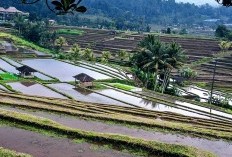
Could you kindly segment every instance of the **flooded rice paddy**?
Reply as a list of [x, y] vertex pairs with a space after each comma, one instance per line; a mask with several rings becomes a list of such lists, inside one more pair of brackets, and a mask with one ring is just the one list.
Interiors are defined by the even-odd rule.
[[30, 154], [35, 157], [104, 157], [102, 156], [111, 157], [131, 157], [132, 155], [114, 150], [108, 149], [94, 149], [94, 146], [88, 143], [83, 143], [79, 144], [75, 143], [71, 140], [67, 139], [50, 137], [29, 131], [28, 131], [21, 129], [4, 126], [0, 126], [0, 146], [9, 149], [25, 153]]
[[[20, 73], [18, 72], [20, 71], [16, 70], [16, 67], [19, 67], [23, 65], [16, 62], [15, 61], [5, 57], [3, 58], [6, 59], [9, 63], [5, 62], [4, 60], [0, 59], [0, 68], [1, 68], [7, 71], [8, 72], [16, 74]], [[37, 72], [33, 74], [35, 75], [35, 76], [43, 80], [51, 80], [53, 79], [45, 75], [38, 72]], [[10, 62], [12, 64], [9, 64]], [[12, 66], [13, 65], [15, 66]]]
[[205, 150], [207, 150], [213, 152], [219, 156], [222, 157], [226, 157], [231, 155], [232, 153], [232, 142], [228, 142], [221, 140], [211, 140], [200, 138], [181, 135], [178, 135], [169, 133], [165, 133], [152, 131], [148, 131], [140, 129], [130, 128], [116, 124], [112, 125], [103, 123], [102, 122], [82, 120], [77, 117], [45, 112], [43, 111], [27, 110], [5, 106], [0, 106], [3, 109], [20, 112], [21, 113], [33, 114], [35, 116], [47, 118], [69, 127], [74, 128], [90, 131], [109, 133], [123, 134], [129, 136], [140, 138], [147, 140], [153, 140], [168, 143], [174, 144], [178, 144], [192, 146]]
[[58, 83], [56, 84], [50, 84], [49, 86], [55, 89], [68, 95], [72, 97], [76, 100], [80, 101], [96, 103], [108, 104], [112, 104], [121, 106], [125, 106], [130, 107], [130, 106], [123, 103], [106, 97], [89, 91], [83, 89], [77, 88], [75, 88], [75, 86], [65, 83]]
[[197, 117], [202, 118], [208, 118], [208, 117], [195, 113], [190, 112], [180, 109], [172, 107], [162, 104], [154, 102], [141, 98], [127, 94], [111, 89], [107, 89], [105, 90], [97, 91], [100, 93], [111, 97], [116, 98], [119, 100], [130, 103], [130, 104], [134, 104], [136, 106], [151, 110], [166, 112], [172, 112], [181, 114], [189, 116]]
[[61, 98], [65, 99], [66, 97], [55, 92], [43, 86], [43, 85], [31, 82], [16, 82], [12, 83], [7, 83], [7, 85], [9, 85], [14, 89], [24, 94], [36, 96], [41, 96], [48, 97]]
[[110, 77], [100, 73], [96, 72], [83, 68], [76, 66], [63, 62], [52, 59], [24, 59], [26, 60], [22, 60], [22, 63], [31, 67], [42, 72], [59, 79], [59, 80], [64, 81], [74, 81], [74, 80], [73, 76], [77, 75], [81, 73], [84, 73], [98, 80], [108, 79], [112, 78]]

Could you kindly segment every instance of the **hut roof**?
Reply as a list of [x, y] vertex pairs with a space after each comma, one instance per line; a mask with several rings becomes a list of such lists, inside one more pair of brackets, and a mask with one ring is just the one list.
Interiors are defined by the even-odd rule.
[[5, 12], [5, 9], [2, 7], [0, 7], [0, 12]]
[[25, 65], [21, 67], [17, 67], [16, 69], [21, 72], [27, 72], [29, 73], [34, 72], [38, 72], [36, 70], [28, 66]]
[[91, 82], [95, 80], [95, 79], [84, 73], [80, 73], [82, 74], [79, 74], [75, 76], [73, 76], [73, 77], [81, 82]]
[[10, 7], [7, 9], [2, 8], [4, 9], [4, 12], [9, 13], [19, 13], [24, 15], [28, 15], [30, 13], [25, 13], [19, 10], [14, 7]]
[[10, 7], [7, 9], [5, 9], [5, 12], [12, 13], [22, 13], [22, 11], [20, 11], [14, 7]]

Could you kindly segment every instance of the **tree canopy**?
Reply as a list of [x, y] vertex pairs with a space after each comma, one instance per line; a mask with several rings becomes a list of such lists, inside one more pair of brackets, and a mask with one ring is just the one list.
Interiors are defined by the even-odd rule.
[[[80, 12], [82, 13], [86, 12], [87, 8], [83, 6], [79, 6], [79, 4], [80, 4], [82, 0], [54, 0], [51, 2], [50, 2], [47, 0], [45, 1], [47, 8], [48, 6], [49, 10], [59, 15], [62, 14], [72, 13], [76, 11], [76, 12]], [[24, 4], [33, 4], [37, 3], [42, 0], [19, 0]]]

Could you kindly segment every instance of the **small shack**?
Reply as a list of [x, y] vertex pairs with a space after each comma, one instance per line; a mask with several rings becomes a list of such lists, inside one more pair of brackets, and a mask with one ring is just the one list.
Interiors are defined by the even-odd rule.
[[84, 73], [80, 73], [82, 74], [79, 74], [75, 76], [74, 75], [76, 85], [79, 84], [81, 88], [82, 87], [87, 88], [88, 87], [92, 87], [93, 86], [93, 82], [95, 79], [88, 75]]
[[36, 70], [28, 66], [24, 65], [24, 66], [16, 68], [20, 73], [19, 73], [21, 77], [26, 78], [34, 78], [34, 73], [37, 72]]

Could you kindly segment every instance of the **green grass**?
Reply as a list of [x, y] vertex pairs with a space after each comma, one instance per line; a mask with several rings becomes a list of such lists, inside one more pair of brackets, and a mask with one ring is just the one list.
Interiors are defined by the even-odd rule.
[[33, 43], [21, 38], [14, 35], [13, 35], [6, 33], [0, 32], [0, 40], [1, 38], [3, 39], [12, 41], [15, 45], [21, 46], [29, 48], [42, 52], [48, 53], [52, 53], [54, 52], [48, 49], [43, 48]]
[[0, 76], [0, 80], [14, 80], [12, 81], [18, 80], [18, 77], [11, 73], [1, 73]]
[[144, 149], [142, 150], [147, 151], [151, 154], [155, 154], [164, 156], [183, 157], [181, 156], [188, 157], [213, 157], [214, 155], [208, 152], [202, 151], [193, 147], [171, 144], [167, 144], [154, 141], [148, 141], [144, 140], [121, 135], [113, 134], [100, 133], [80, 130], [81, 129], [73, 129], [62, 125], [48, 119], [31, 116], [26, 114], [22, 114], [15, 112], [0, 110], [0, 117], [5, 120], [9, 121], [11, 123], [19, 124], [25, 126], [29, 126], [34, 127], [38, 129], [52, 131], [60, 135], [64, 135], [70, 138], [75, 139], [83, 138], [93, 142], [100, 142], [104, 144], [112, 144], [115, 146], [125, 146], [134, 150], [134, 151]]
[[123, 90], [130, 91], [134, 89], [135, 89], [135, 87], [123, 84], [117, 83], [111, 83], [108, 85], [114, 86], [112, 87], [118, 88]]
[[77, 35], [81, 35], [85, 33], [83, 30], [71, 29], [58, 29], [56, 32], [59, 34], [64, 34]]
[[24, 154], [22, 153], [18, 153], [14, 151], [2, 148], [1, 146], [0, 148], [0, 157], [31, 157], [31, 155]]

